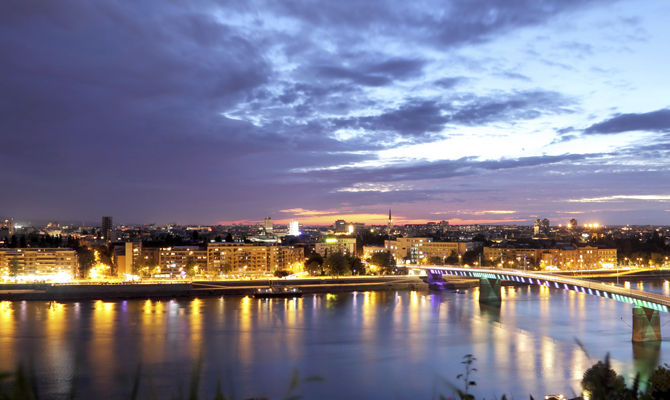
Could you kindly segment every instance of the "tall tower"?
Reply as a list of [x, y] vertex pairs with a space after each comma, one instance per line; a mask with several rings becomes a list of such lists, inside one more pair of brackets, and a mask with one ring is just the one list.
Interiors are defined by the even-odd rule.
[[392, 231], [393, 227], [392, 215], [391, 214], [391, 209], [389, 209], [388, 226], [388, 234], [390, 235]]
[[112, 217], [110, 216], [104, 216], [102, 217], [101, 228], [101, 234], [103, 237], [103, 239], [109, 242], [111, 240], [112, 224]]
[[271, 234], [273, 231], [273, 223], [272, 218], [268, 216], [264, 220], [264, 225], [265, 233], [267, 234]]

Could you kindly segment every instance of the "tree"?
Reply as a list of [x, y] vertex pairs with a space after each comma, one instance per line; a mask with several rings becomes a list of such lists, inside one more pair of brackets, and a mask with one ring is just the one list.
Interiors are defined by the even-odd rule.
[[186, 274], [191, 277], [195, 276], [196, 275], [196, 271], [195, 267], [197, 266], [195, 260], [193, 256], [187, 256], [185, 267], [186, 271]]
[[442, 265], [444, 261], [442, 257], [436, 256], [431, 256], [428, 260], [428, 264], [431, 265]]
[[323, 266], [326, 271], [329, 275], [341, 275], [346, 274], [349, 270], [349, 263], [347, 262], [347, 258], [343, 253], [339, 252], [335, 252], [328, 255], [323, 262]]
[[88, 274], [95, 261], [95, 257], [93, 251], [92, 251], [86, 247], [80, 247], [76, 249], [79, 263], [79, 278], [85, 278]]
[[22, 273], [19, 262], [18, 257], [15, 256], [10, 260], [9, 265], [9, 275], [12, 277], [16, 277], [21, 271]]
[[389, 251], [374, 253], [370, 259], [370, 264], [371, 264], [379, 268], [381, 274], [393, 274], [396, 266], [396, 261], [392, 255]]
[[365, 274], [365, 268], [360, 258], [355, 256], [347, 256], [347, 262], [352, 275], [360, 275]]
[[458, 254], [454, 251], [452, 251], [449, 256], [445, 259], [445, 264], [458, 264], [459, 262]]
[[611, 367], [610, 362], [609, 353], [603, 361], [599, 361], [585, 372], [581, 383], [582, 389], [589, 394], [589, 398], [594, 399], [622, 399], [627, 397], [625, 395], [628, 390], [625, 385], [624, 378], [616, 373]]
[[323, 275], [323, 265], [324, 259], [319, 253], [313, 252], [309, 257], [305, 264], [305, 268], [313, 274], [319, 274]]

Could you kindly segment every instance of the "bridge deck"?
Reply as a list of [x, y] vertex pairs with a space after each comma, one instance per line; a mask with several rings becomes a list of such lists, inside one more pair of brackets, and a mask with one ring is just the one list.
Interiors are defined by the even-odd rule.
[[441, 266], [420, 266], [408, 268], [429, 270], [435, 273], [462, 276], [481, 278], [499, 279], [539, 285], [580, 292], [588, 294], [612, 299], [618, 301], [670, 313], [670, 297], [663, 295], [597, 282], [543, 273], [533, 273], [515, 270], [468, 268]]

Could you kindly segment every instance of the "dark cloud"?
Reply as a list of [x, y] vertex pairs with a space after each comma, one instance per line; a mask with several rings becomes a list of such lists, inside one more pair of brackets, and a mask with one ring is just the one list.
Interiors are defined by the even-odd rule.
[[374, 34], [379, 37], [387, 37], [431, 44], [441, 47], [447, 47], [486, 41], [498, 34], [515, 29], [540, 24], [560, 14], [578, 10], [603, 0], [582, 1], [578, 0], [551, 0], [539, 2], [531, 0], [485, 0], [481, 1], [457, 0], [446, 3], [437, 1], [424, 3], [406, 2], [402, 4], [379, 0], [362, 2], [354, 1], [329, 2], [325, 4], [319, 1], [286, 1], [272, 3], [273, 9], [279, 14], [292, 16], [309, 24], [309, 29], [327, 30], [331, 29], [334, 33], [331, 37], [343, 46], [349, 46], [362, 36]]
[[568, 107], [573, 102], [559, 93], [550, 91], [535, 90], [537, 91], [525, 91], [486, 97], [476, 98], [462, 106], [455, 109], [450, 118], [450, 122], [461, 124], [475, 125], [501, 120], [509, 121], [533, 119], [546, 114], [554, 114], [572, 112]]
[[513, 123], [518, 120], [534, 119], [542, 115], [571, 112], [567, 107], [573, 102], [562, 95], [556, 92], [538, 90], [498, 94], [500, 95], [476, 97], [468, 94], [461, 99], [457, 93], [455, 100], [443, 102], [437, 100], [417, 99], [410, 99], [396, 109], [389, 110], [379, 115], [335, 120], [335, 127], [357, 128], [372, 131], [381, 131], [414, 138], [429, 137], [433, 134], [442, 130], [446, 124], [467, 125], [481, 125], [496, 121], [503, 121], [509, 123]]
[[380, 183], [404, 181], [417, 181], [435, 179], [442, 179], [475, 174], [482, 171], [491, 171], [506, 170], [527, 167], [537, 167], [545, 165], [582, 160], [596, 156], [592, 154], [566, 154], [554, 156], [538, 156], [496, 160], [478, 161], [468, 158], [430, 162], [416, 162], [408, 165], [364, 168], [360, 167], [321, 171], [311, 173], [316, 179], [326, 179], [344, 186], [351, 186], [356, 183]]
[[329, 65], [324, 65], [313, 67], [316, 73], [318, 78], [325, 78], [335, 80], [345, 80], [357, 84], [367, 86], [380, 86], [387, 85], [396, 80], [413, 77], [420, 75], [424, 62], [419, 60], [409, 59], [392, 58], [381, 62], [364, 62], [349, 67]]
[[583, 131], [587, 134], [610, 134], [631, 131], [644, 131], [661, 132], [670, 131], [670, 109], [662, 109], [646, 113], [639, 113], [619, 114], [607, 120], [592, 125]]
[[423, 136], [435, 132], [440, 131], [449, 118], [442, 114], [441, 106], [437, 102], [429, 100], [410, 100], [397, 109], [389, 111], [377, 116], [361, 117], [338, 122], [342, 126], [350, 126], [367, 130], [378, 131], [388, 131], [402, 135], [415, 136]]
[[456, 86], [466, 80], [466, 78], [460, 77], [446, 77], [433, 82], [434, 85], [440, 87], [444, 89], [450, 89]]

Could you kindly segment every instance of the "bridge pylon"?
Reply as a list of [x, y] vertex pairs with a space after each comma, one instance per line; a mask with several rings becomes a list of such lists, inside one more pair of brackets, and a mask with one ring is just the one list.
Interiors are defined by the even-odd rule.
[[501, 303], [501, 280], [492, 278], [480, 278], [479, 293], [479, 302], [489, 305], [494, 305], [499, 306]]
[[660, 318], [659, 311], [644, 307], [638, 306], [634, 306], [632, 309], [633, 323], [632, 342], [639, 342], [660, 341], [661, 339]]

